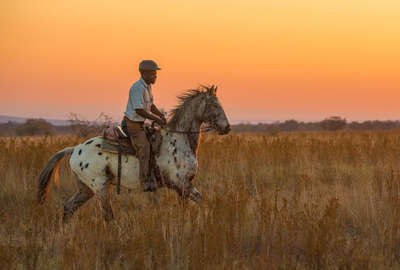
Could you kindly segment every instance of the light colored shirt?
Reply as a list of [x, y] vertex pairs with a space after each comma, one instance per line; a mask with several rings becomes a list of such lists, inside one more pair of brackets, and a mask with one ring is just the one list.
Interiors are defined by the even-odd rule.
[[147, 85], [145, 81], [141, 78], [132, 85], [129, 92], [129, 97], [126, 108], [125, 115], [127, 118], [133, 121], [144, 121], [146, 119], [136, 113], [135, 109], [144, 109], [146, 112], [151, 113], [151, 106], [153, 103], [153, 97], [152, 92], [151, 85]]

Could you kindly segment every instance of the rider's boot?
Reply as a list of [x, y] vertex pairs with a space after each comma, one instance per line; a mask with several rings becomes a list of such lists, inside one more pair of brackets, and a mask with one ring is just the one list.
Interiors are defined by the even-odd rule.
[[144, 192], [152, 192], [156, 190], [157, 190], [157, 186], [155, 182], [152, 178], [153, 177], [147, 176], [145, 182], [144, 180], [141, 184], [142, 190]]
[[[145, 192], [152, 192], [156, 190], [157, 188], [157, 186], [154, 179], [156, 178], [152, 177], [152, 173], [149, 171], [147, 171], [140, 175], [141, 185], [142, 191]], [[149, 170], [149, 169], [150, 166], [146, 168]], [[143, 170], [145, 169], [143, 168], [142, 168]], [[146, 161], [141, 161], [144, 162]], [[142, 173], [141, 171], [140, 173]]]

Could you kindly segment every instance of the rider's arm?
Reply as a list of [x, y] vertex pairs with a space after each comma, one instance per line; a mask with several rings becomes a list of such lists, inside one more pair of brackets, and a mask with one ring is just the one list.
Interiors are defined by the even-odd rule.
[[162, 125], [164, 124], [162, 120], [158, 117], [150, 113], [149, 113], [143, 109], [138, 108], [134, 110], [136, 111], [135, 112], [141, 116], [147, 119], [155, 121], [159, 124]]
[[159, 110], [155, 104], [152, 104], [151, 107], [151, 112], [162, 118], [163, 118], [165, 117], [163, 113]]

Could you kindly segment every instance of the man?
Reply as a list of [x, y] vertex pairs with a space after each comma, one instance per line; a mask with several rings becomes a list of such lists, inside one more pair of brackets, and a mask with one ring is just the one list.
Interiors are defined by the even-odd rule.
[[147, 139], [144, 128], [144, 123], [146, 119], [156, 121], [160, 126], [164, 126], [166, 124], [166, 120], [164, 116], [156, 106], [154, 106], [151, 85], [155, 83], [157, 76], [157, 70], [161, 70], [153, 60], [143, 60], [139, 65], [139, 71], [141, 75], [140, 79], [132, 85], [129, 92], [129, 96], [123, 122], [126, 122], [126, 127], [133, 145], [137, 151], [137, 156], [140, 163], [140, 171], [139, 176], [142, 190], [146, 192], [156, 190], [156, 185], [153, 179], [151, 179], [149, 170], [150, 154], [150, 144]]

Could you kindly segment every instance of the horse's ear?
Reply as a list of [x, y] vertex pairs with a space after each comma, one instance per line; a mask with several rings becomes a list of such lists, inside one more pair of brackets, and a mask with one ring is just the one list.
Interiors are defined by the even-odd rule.
[[213, 85], [213, 87], [212, 85], [209, 89], [208, 87], [208, 93], [211, 95], [216, 95], [216, 92], [218, 87]]

